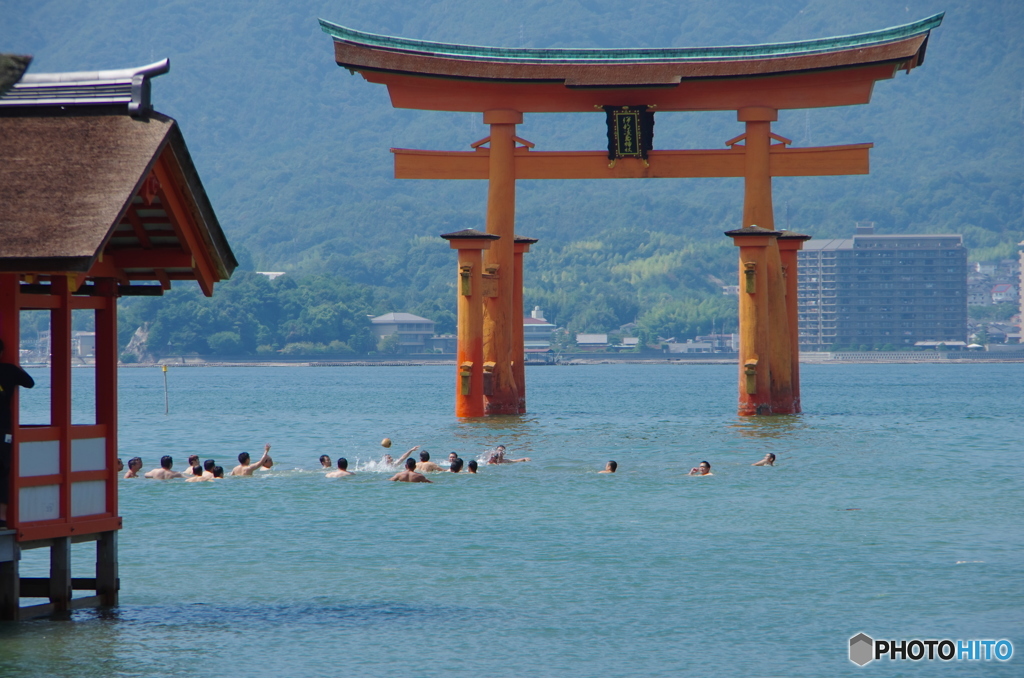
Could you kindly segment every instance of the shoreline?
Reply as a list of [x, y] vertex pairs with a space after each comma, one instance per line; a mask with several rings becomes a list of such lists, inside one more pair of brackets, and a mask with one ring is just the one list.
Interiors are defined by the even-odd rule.
[[[405, 367], [435, 365], [455, 366], [455, 357], [439, 356], [380, 359], [365, 358], [341, 360], [210, 360], [197, 357], [161, 362], [118, 364], [121, 368], [187, 367]], [[801, 354], [800, 364], [961, 364], [1024, 363], [1024, 351], [1001, 353], [975, 353], [956, 357], [947, 354], [931, 355], [917, 355], [910, 353], [877, 354], [829, 353]], [[563, 354], [557, 363], [527, 362], [527, 367], [548, 366], [555, 367], [608, 364], [663, 365], [737, 365], [737, 354], [714, 354], [689, 357], [652, 357], [587, 354]], [[74, 367], [93, 367], [90, 362]]]

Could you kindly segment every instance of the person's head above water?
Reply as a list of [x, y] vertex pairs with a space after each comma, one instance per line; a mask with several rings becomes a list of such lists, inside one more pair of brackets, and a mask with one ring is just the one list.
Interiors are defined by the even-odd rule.
[[339, 457], [337, 461], [337, 468], [340, 470], [347, 470], [348, 464], [347, 459], [343, 457]]
[[326, 468], [330, 468], [331, 464], [330, 456], [324, 454], [319, 457], [320, 464], [321, 462], [322, 467]]
[[199, 464], [199, 456], [194, 454], [193, 454], [188, 457], [188, 464], [190, 467], [195, 466]]
[[426, 450], [422, 451], [421, 451], [419, 456], [421, 462], [426, 462], [430, 460], [430, 456], [428, 452]]
[[204, 471], [202, 467], [197, 464], [197, 465], [189, 467], [189, 471], [195, 476], [202, 476]]
[[385, 463], [389, 465], [393, 465], [394, 461], [393, 457], [389, 454], [385, 454], [383, 457], [384, 464]]
[[219, 466], [215, 466], [212, 471], [214, 478], [224, 478], [224, 471], [223, 467]]
[[119, 456], [117, 459], [117, 468], [118, 472], [122, 471], [124, 468], [124, 464], [121, 458]]
[[461, 472], [464, 463], [462, 459], [456, 457], [456, 459], [452, 461], [450, 468], [451, 472], [457, 473]]
[[472, 473], [476, 473], [478, 468], [478, 462], [475, 460], [469, 460], [467, 467], [468, 472]]
[[458, 456], [456, 452], [451, 452], [448, 456], [448, 462], [452, 462], [459, 457]]
[[706, 474], [711, 471], [711, 466], [709, 462], [705, 461], [701, 461], [698, 467], [701, 473]]
[[214, 459], [208, 459], [203, 462], [203, 466], [204, 470], [212, 473], [214, 468], [216, 465]]
[[143, 462], [141, 458], [136, 456], [129, 459], [128, 464], [128, 468], [133, 471], [139, 471], [143, 466]]
[[617, 470], [617, 462], [613, 460], [609, 461], [606, 465], [606, 470], [613, 473]]
[[406, 469], [410, 471], [414, 471], [416, 467], [416, 463], [415, 459], [408, 458], [405, 463]]
[[173, 461], [172, 457], [168, 455], [165, 455], [161, 457], [160, 463], [162, 468], [169, 470], [173, 467]]
[[271, 457], [267, 456], [262, 465], [263, 468], [269, 469], [273, 467], [274, 463]]
[[250, 460], [250, 454], [246, 452], [243, 452], [238, 455], [238, 460], [240, 464], [248, 464]]

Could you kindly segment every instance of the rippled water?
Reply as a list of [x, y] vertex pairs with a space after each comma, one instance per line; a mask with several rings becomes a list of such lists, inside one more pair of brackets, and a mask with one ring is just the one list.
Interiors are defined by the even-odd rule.
[[[205, 483], [121, 480], [121, 607], [111, 612], [77, 611], [70, 620], [0, 625], [0, 675], [149, 676], [676, 676], [822, 676], [880, 670], [889, 675], [1019, 675], [1024, 647], [1024, 484], [1021, 459], [1024, 364], [1003, 365], [806, 365], [803, 370], [805, 415], [743, 420], [735, 416], [735, 367], [615, 365], [529, 368], [529, 416], [460, 422], [451, 415], [451, 367], [249, 368], [170, 368], [170, 416], [164, 415], [162, 374], [156, 369], [121, 369], [121, 457], [142, 456], [151, 469], [161, 454], [173, 454], [179, 469], [190, 452], [232, 467], [237, 454], [272, 442], [276, 469], [260, 476]], [[847, 660], [847, 639], [861, 631], [878, 638], [1009, 638], [1016, 650], [1010, 663], [893, 663], [857, 668]], [[440, 462], [453, 450], [468, 461], [499, 442], [531, 463], [482, 468], [477, 476], [434, 474], [434, 484], [394, 484], [372, 468], [384, 436], [394, 439], [393, 453], [421, 443]], [[316, 470], [321, 453], [345, 456], [362, 470], [354, 478], [326, 479]], [[42, 418], [45, 373], [37, 390], [23, 394], [26, 424]], [[90, 576], [91, 545], [74, 546], [74, 576]], [[45, 574], [44, 550], [25, 553], [23, 577]], [[713, 464], [714, 477], [688, 478], [685, 471], [705, 459]], [[775, 469], [749, 466], [770, 450], [780, 457]], [[597, 474], [609, 458], [621, 464], [616, 475]], [[83, 399], [75, 416], [86, 422], [90, 408]]]

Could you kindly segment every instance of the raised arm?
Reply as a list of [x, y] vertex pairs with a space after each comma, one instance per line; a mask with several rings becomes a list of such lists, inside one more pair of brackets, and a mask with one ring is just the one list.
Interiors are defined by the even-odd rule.
[[421, 447], [418, 445], [412, 448], [399, 457], [395, 462], [396, 465], [400, 465], [414, 452]]
[[255, 469], [260, 467], [266, 460], [269, 455], [269, 452], [271, 448], [271, 444], [267, 443], [264, 450], [263, 454], [257, 462], [248, 465], [247, 468], [251, 469]]

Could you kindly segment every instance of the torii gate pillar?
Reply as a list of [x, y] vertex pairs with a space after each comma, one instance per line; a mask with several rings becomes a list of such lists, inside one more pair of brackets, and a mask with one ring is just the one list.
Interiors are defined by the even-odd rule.
[[[483, 113], [483, 122], [490, 126], [489, 179], [486, 225], [487, 233], [499, 237], [484, 254], [484, 267], [487, 274], [497, 276], [497, 295], [485, 297], [483, 338], [485, 363], [493, 363], [493, 384], [485, 395], [485, 414], [518, 414], [520, 410], [520, 398], [512, 367], [513, 327], [509, 325], [515, 321], [514, 290], [515, 161], [516, 125], [523, 122], [523, 113], [513, 110], [490, 110]], [[522, 324], [521, 313], [518, 322]]]
[[455, 412], [458, 417], [479, 417], [485, 415], [484, 386], [483, 300], [485, 298], [482, 273], [482, 252], [490, 249], [498, 239], [496, 236], [469, 229], [442, 235], [458, 253], [459, 281], [457, 291], [458, 295], [456, 397]]

